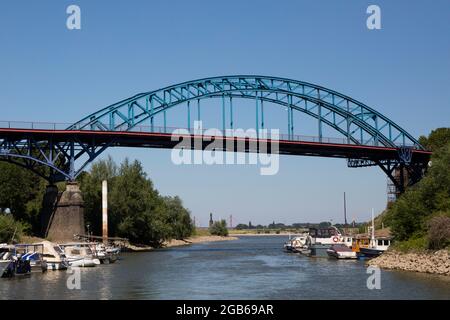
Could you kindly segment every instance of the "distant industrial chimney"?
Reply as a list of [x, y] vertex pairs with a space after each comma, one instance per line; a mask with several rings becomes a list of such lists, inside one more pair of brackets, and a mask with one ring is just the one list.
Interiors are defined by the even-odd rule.
[[209, 227], [212, 227], [213, 223], [212, 213], [210, 213]]

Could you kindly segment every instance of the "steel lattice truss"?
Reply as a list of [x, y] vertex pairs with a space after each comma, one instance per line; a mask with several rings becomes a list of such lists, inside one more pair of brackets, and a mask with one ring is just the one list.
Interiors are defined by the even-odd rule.
[[[234, 128], [233, 109], [233, 100], [238, 99], [249, 99], [255, 102], [255, 128], [257, 132], [267, 126], [264, 116], [264, 103], [270, 103], [283, 107], [287, 113], [286, 122], [287, 140], [295, 140], [294, 129], [294, 113], [302, 113], [317, 119], [317, 136], [319, 142], [324, 142], [322, 133], [325, 126], [332, 128], [342, 136], [344, 143], [351, 145], [369, 146], [398, 149], [398, 158], [394, 160], [371, 159], [363, 156], [349, 159], [348, 166], [355, 167], [378, 165], [391, 177], [393, 168], [404, 167], [412, 168], [417, 175], [413, 182], [421, 178], [426, 167], [424, 163], [414, 163], [411, 156], [413, 150], [425, 150], [415, 138], [390, 119], [364, 104], [352, 98], [326, 88], [305, 82], [273, 77], [240, 75], [209, 78], [186, 82], [157, 90], [139, 94], [106, 107], [65, 128], [74, 132], [87, 131], [104, 132], [133, 132], [144, 127], [147, 132], [156, 132], [171, 133], [166, 123], [172, 108], [182, 105], [186, 106], [187, 129], [191, 130], [192, 120], [202, 120], [201, 100], [214, 98], [222, 100], [222, 113], [215, 116], [221, 120], [223, 131]], [[109, 146], [115, 146], [115, 139], [81, 139], [76, 137], [61, 139], [54, 136], [22, 135], [0, 137], [0, 159], [16, 163], [36, 172], [50, 181], [73, 180], [81, 173], [84, 168]], [[163, 119], [162, 127], [157, 127], [155, 122], [156, 116]], [[79, 167], [75, 168], [75, 162], [80, 163]], [[191, 119], [192, 113], [196, 115], [195, 119]]]
[[[283, 106], [288, 109], [287, 127], [289, 136], [294, 134], [293, 112], [301, 112], [317, 119], [318, 137], [322, 139], [322, 127], [327, 124], [348, 139], [348, 143], [393, 147], [408, 145], [417, 149], [424, 149], [417, 140], [398, 125], [372, 108], [347, 96], [323, 87], [304, 82], [287, 79], [261, 76], [228, 76], [202, 79], [183, 83], [154, 91], [139, 94], [104, 108], [86, 117], [72, 125], [69, 129], [115, 131], [128, 131], [141, 124], [146, 124], [153, 128], [155, 116], [161, 113], [165, 115], [167, 111], [175, 106], [185, 103], [200, 103], [200, 100], [208, 98], [223, 98], [222, 123], [224, 130], [227, 126], [225, 119], [225, 99], [242, 98], [255, 100], [255, 129], [264, 128], [264, 115], [262, 105], [265, 101]], [[232, 117], [228, 127], [233, 128]]]

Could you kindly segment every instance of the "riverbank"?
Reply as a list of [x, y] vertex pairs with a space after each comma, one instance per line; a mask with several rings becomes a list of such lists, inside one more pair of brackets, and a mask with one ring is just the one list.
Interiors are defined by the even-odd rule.
[[450, 276], [450, 255], [448, 250], [442, 250], [434, 252], [429, 252], [405, 253], [397, 251], [387, 251], [378, 257], [368, 261], [367, 265], [373, 266], [377, 266], [384, 269], [399, 270], [443, 275]]
[[[206, 235], [204, 236], [194, 236], [181, 240], [173, 239], [164, 243], [162, 247], [165, 248], [169, 248], [173, 247], [184, 246], [192, 244], [203, 243], [213, 242], [224, 241], [238, 240], [238, 237], [230, 236], [225, 237], [221, 236]], [[124, 251], [137, 252], [141, 252], [152, 251], [156, 249], [149, 246], [138, 246], [130, 244], [125, 244]]]

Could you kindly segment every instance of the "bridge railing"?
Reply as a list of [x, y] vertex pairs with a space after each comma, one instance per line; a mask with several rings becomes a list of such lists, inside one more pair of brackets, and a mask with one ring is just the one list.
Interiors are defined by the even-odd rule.
[[[249, 137], [269, 139], [274, 139], [290, 141], [336, 144], [349, 145], [355, 145], [359, 144], [369, 146], [378, 146], [382, 147], [382, 145], [376, 143], [372, 140], [359, 141], [355, 142], [344, 137], [324, 137], [320, 138], [317, 136], [292, 134], [290, 135], [282, 133], [274, 136], [269, 128], [266, 132], [266, 136], [262, 135], [262, 131], [258, 131], [258, 137], [255, 129], [252, 136], [250, 132], [228, 131], [223, 132], [217, 129], [200, 129], [190, 128], [168, 127], [143, 125], [139, 125], [129, 128], [125, 125], [115, 129], [114, 132], [127, 132], [150, 133], [170, 134], [178, 130], [183, 130], [179, 133], [188, 132], [195, 135], [218, 136]], [[71, 126], [71, 130], [90, 131], [101, 131], [97, 128], [84, 127], [80, 125], [74, 128], [72, 124], [64, 123], [41, 122], [7, 121], [0, 121], [0, 128], [13, 129], [42, 130], [48, 130], [55, 131], [66, 130]], [[413, 145], [397, 144], [398, 147], [416, 147]]]

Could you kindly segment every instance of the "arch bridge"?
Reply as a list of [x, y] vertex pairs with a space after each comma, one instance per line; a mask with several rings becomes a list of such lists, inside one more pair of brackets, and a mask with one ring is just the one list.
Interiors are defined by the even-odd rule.
[[[206, 78], [186, 82], [139, 94], [107, 106], [70, 125], [47, 123], [25, 123], [0, 121], [0, 161], [7, 161], [29, 169], [51, 182], [75, 179], [87, 166], [109, 147], [173, 148], [179, 143], [170, 139], [175, 128], [168, 126], [168, 121], [175, 116], [179, 120], [181, 111], [186, 116], [184, 130], [193, 140], [200, 139], [198, 129], [193, 127], [195, 121], [201, 121], [205, 118], [204, 111], [213, 112], [215, 120], [220, 124], [223, 135], [213, 137], [220, 140], [241, 139], [226, 133], [235, 128], [238, 119], [236, 100], [250, 101], [254, 118], [252, 126], [256, 133], [256, 142], [271, 141], [271, 137], [263, 136], [264, 129], [270, 129], [271, 118], [266, 111], [268, 107], [280, 107], [283, 114], [284, 132], [279, 137], [279, 154], [346, 158], [349, 167], [379, 166], [394, 184], [397, 193], [403, 192], [406, 187], [419, 181], [423, 176], [431, 155], [414, 137], [394, 122], [374, 109], [350, 97], [329, 89], [306, 82], [276, 77], [245, 75]], [[302, 136], [297, 133], [296, 120], [301, 115], [314, 120], [315, 136]], [[267, 152], [259, 148], [259, 143], [252, 149], [251, 138], [247, 137], [245, 152]], [[338, 137], [330, 138], [324, 136], [324, 130], [336, 132]], [[214, 99], [220, 108], [212, 108], [209, 102]], [[201, 143], [199, 148], [205, 148], [205, 144]], [[192, 148], [199, 144], [192, 143]]]

